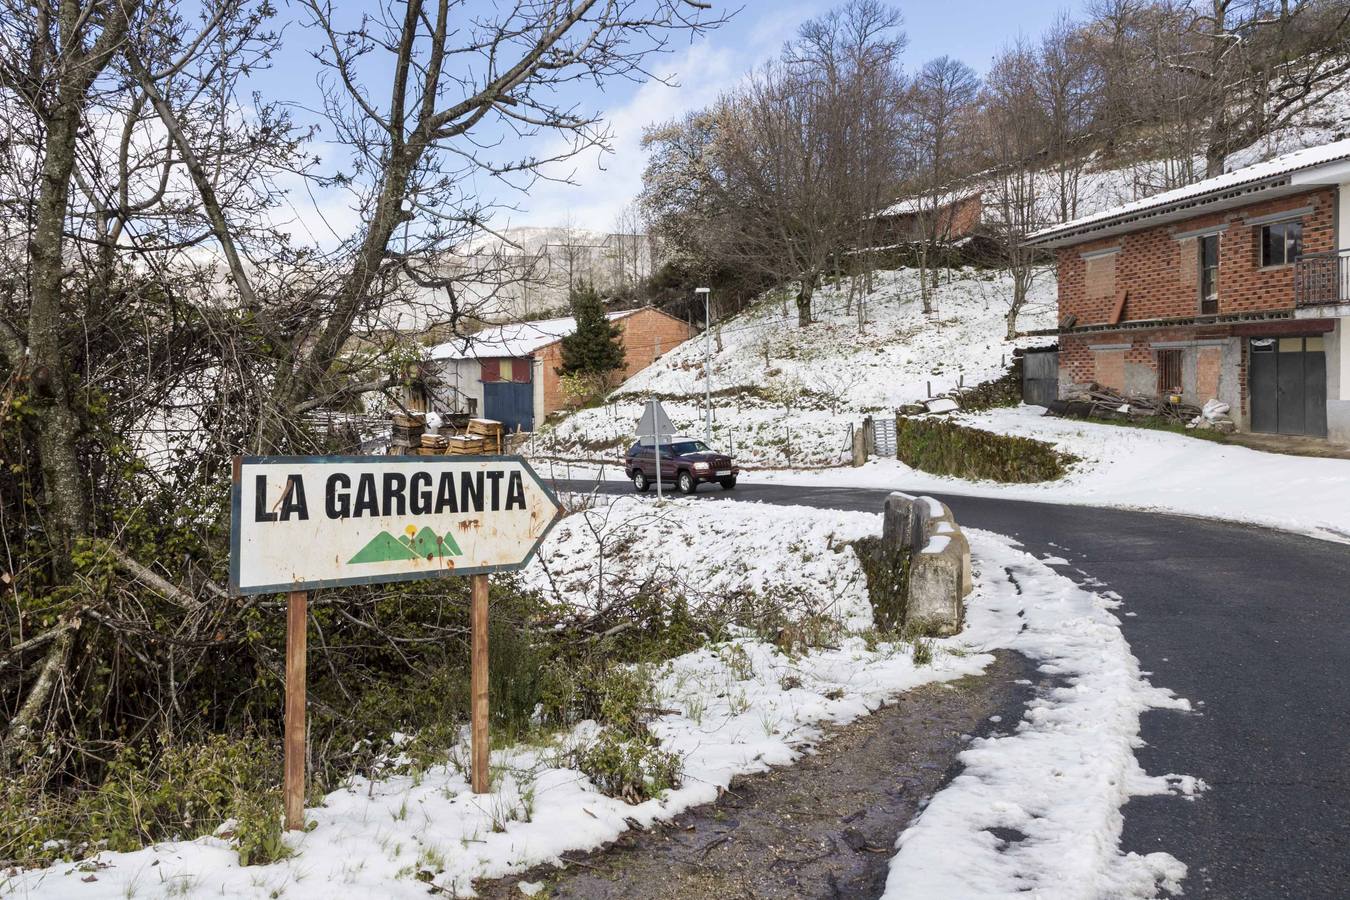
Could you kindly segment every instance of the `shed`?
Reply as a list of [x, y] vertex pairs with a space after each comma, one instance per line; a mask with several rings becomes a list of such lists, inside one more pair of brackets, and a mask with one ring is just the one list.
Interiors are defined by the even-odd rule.
[[[560, 377], [556, 371], [561, 364], [561, 339], [576, 331], [575, 319], [568, 317], [491, 326], [468, 336], [455, 339], [432, 348], [424, 375], [431, 408], [441, 412], [474, 414], [504, 422], [510, 431], [532, 431], [549, 414], [563, 407]], [[626, 361], [620, 378], [627, 379], [694, 334], [690, 325], [651, 306], [609, 313], [608, 319], [620, 323]]]

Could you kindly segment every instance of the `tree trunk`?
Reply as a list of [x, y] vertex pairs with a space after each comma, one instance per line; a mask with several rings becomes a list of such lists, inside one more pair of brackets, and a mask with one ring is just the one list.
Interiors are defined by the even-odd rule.
[[926, 241], [920, 245], [919, 256], [919, 282], [923, 314], [932, 314], [931, 292], [928, 279], [928, 246]]
[[87, 506], [76, 450], [79, 420], [72, 406], [71, 376], [73, 368], [67, 351], [65, 327], [69, 317], [63, 307], [64, 232], [84, 90], [73, 96], [65, 90], [48, 120], [47, 144], [40, 181], [30, 252], [32, 271], [28, 334], [28, 363], [37, 409], [37, 446], [43, 479], [47, 537], [56, 555], [58, 569], [66, 568], [73, 540], [87, 531]]
[[1021, 309], [1025, 304], [1028, 287], [1028, 273], [1022, 271], [1014, 272], [1013, 287], [1013, 294], [1006, 318], [1006, 340], [1013, 341], [1017, 336], [1017, 321]]
[[411, 172], [426, 146], [420, 143], [407, 146], [397, 153], [385, 170], [385, 180], [363, 240], [335, 301], [333, 313], [307, 355], [302, 358], [292, 371], [283, 371], [278, 379], [277, 395], [281, 400], [278, 408], [260, 418], [256, 444], [257, 452], [270, 452], [280, 449], [290, 416], [298, 405], [310, 399], [351, 335], [352, 325], [361, 309], [385, 259], [389, 240], [404, 217], [402, 205]]
[[812, 324], [812, 299], [818, 278], [818, 273], [813, 272], [803, 275], [796, 301], [799, 327], [806, 327]]

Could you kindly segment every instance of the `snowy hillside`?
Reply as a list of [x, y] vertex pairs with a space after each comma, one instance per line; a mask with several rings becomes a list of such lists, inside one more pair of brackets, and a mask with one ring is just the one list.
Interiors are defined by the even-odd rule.
[[[856, 306], [848, 302], [847, 283], [824, 287], [815, 297], [816, 325], [799, 329], [792, 299], [788, 294], [772, 294], [755, 307], [720, 324], [713, 337], [714, 445], [733, 450], [743, 463], [766, 466], [814, 466], [838, 464], [846, 458], [850, 431], [865, 415], [964, 385], [969, 386], [1004, 375], [1017, 342], [1004, 340], [1010, 279], [1002, 273], [964, 268], [943, 276], [931, 316], [922, 312], [916, 269], [877, 273], [874, 291], [865, 298], [866, 325], [859, 327]], [[630, 441], [645, 399], [659, 396], [677, 429], [703, 435], [704, 341], [699, 336], [670, 352], [620, 387], [603, 406], [574, 413], [539, 435], [532, 448], [534, 454], [584, 458], [611, 458]], [[1018, 321], [1020, 331], [1053, 327], [1056, 290], [1053, 274], [1046, 271], [1034, 284], [1031, 301]]]

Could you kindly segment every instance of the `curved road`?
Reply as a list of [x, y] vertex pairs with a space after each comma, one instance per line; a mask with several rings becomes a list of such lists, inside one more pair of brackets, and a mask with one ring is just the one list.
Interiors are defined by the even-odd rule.
[[[1143, 716], [1140, 762], [1150, 774], [1178, 773], [1200, 776], [1211, 788], [1193, 802], [1170, 796], [1134, 798], [1125, 808], [1124, 850], [1146, 853], [1163, 849], [1188, 864], [1185, 897], [1242, 898], [1342, 898], [1350, 896], [1350, 547], [1254, 527], [1164, 514], [939, 494], [962, 524], [1017, 537], [1035, 556], [1054, 555], [1069, 559], [1068, 576], [1094, 579], [1123, 596], [1123, 631], [1151, 681], [1193, 701], [1194, 714], [1155, 710]], [[887, 490], [741, 484], [733, 499], [879, 512]], [[601, 485], [608, 492], [632, 490], [625, 482]], [[718, 500], [722, 492], [704, 487], [698, 496]], [[570, 482], [559, 486], [585, 491], [594, 483]]]

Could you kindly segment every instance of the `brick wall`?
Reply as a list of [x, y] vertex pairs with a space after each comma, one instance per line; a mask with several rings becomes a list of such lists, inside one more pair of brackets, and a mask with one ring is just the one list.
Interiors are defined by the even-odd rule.
[[[942, 206], [925, 215], [925, 223], [932, 226], [932, 231], [940, 240], [955, 241], [971, 235], [981, 224], [983, 216], [982, 194], [978, 193]], [[886, 240], [910, 241], [924, 239], [927, 230], [922, 227], [918, 213], [902, 213], [883, 217], [881, 221]]]
[[[617, 380], [625, 380], [648, 366], [663, 354], [691, 337], [695, 331], [684, 322], [654, 309], [642, 309], [617, 321], [623, 332], [622, 338], [625, 351], [625, 366]], [[535, 351], [535, 358], [540, 361], [542, 370], [544, 409], [535, 414], [546, 415], [562, 408], [563, 402], [560, 378], [556, 372], [561, 363], [561, 342], [556, 342]]]
[[[1129, 298], [1121, 321], [1190, 317], [1198, 314], [1198, 242], [1194, 239], [1176, 240], [1175, 234], [1221, 225], [1218, 293], [1220, 314], [1289, 309], [1293, 306], [1293, 267], [1260, 268], [1260, 226], [1248, 226], [1242, 220], [1313, 205], [1313, 212], [1302, 217], [1304, 253], [1316, 253], [1335, 249], [1335, 188], [1329, 187], [1218, 213], [1213, 213], [1121, 236], [1105, 238], [1057, 250], [1060, 320], [1071, 313], [1080, 325], [1107, 323], [1114, 305], [1115, 290], [1128, 290]], [[1120, 252], [1084, 260], [1082, 254], [1118, 246]]]

